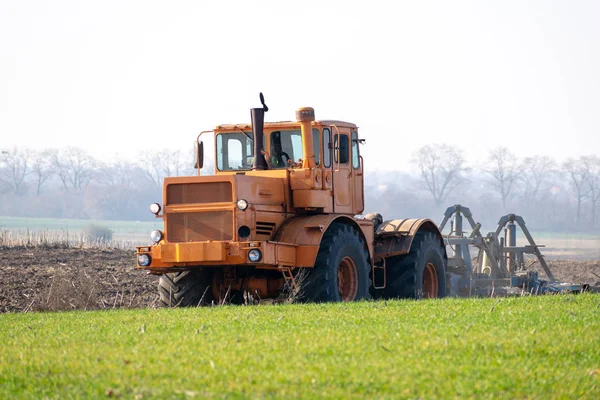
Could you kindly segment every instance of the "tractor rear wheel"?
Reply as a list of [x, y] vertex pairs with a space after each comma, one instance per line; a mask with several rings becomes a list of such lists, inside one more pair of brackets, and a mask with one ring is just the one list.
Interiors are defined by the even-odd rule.
[[353, 301], [370, 298], [369, 289], [371, 285], [371, 270], [368, 260], [368, 254], [364, 242], [355, 229], [345, 224], [333, 223], [323, 237], [315, 263], [314, 269], [307, 269], [308, 273], [305, 279], [304, 287], [301, 291], [301, 296], [305, 301], [320, 302]]
[[420, 232], [414, 237], [409, 254], [397, 257], [387, 265], [387, 285], [385, 292], [385, 298], [440, 298], [446, 296], [446, 259], [444, 255], [444, 248], [438, 237], [432, 233], [426, 232]]
[[213, 294], [209, 287], [212, 280], [212, 271], [203, 268], [198, 270], [189, 270], [161, 275], [159, 279], [158, 289], [160, 298], [160, 306], [165, 307], [192, 307], [211, 304], [213, 298]]

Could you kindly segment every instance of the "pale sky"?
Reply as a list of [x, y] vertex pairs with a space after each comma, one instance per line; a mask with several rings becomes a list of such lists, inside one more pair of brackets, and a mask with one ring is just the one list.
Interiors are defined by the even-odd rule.
[[275, 1], [42, 1], [0, 0], [0, 148], [26, 146], [38, 149], [71, 145], [83, 148], [104, 161], [116, 156], [136, 157], [149, 147], [189, 148], [197, 133], [221, 123], [249, 122], [249, 108], [259, 106], [258, 91], [264, 92], [270, 110], [265, 117], [271, 121], [293, 119], [296, 107], [313, 106], [318, 119], [340, 119], [356, 123], [367, 143], [363, 148], [367, 169], [408, 169], [411, 154], [424, 144], [447, 143], [463, 147], [468, 160], [482, 159], [488, 149], [500, 145], [510, 146], [518, 156], [547, 155], [561, 159], [600, 152], [600, 1], [307, 1], [297, 2]]

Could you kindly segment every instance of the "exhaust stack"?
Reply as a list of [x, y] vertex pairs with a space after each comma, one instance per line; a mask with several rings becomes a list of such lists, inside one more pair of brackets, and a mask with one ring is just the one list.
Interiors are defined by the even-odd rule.
[[254, 159], [252, 167], [252, 170], [264, 170], [268, 169], [268, 166], [264, 156], [262, 153], [263, 149], [264, 125], [264, 113], [268, 111], [268, 108], [265, 103], [263, 95], [261, 91], [260, 96], [260, 100], [263, 107], [261, 108], [251, 108], [251, 119], [253, 135], [253, 141]]
[[315, 113], [313, 108], [309, 107], [304, 107], [296, 110], [296, 120], [301, 123], [301, 130], [304, 156], [302, 166], [302, 168], [315, 168], [316, 164], [313, 147], [312, 121], [315, 121]]

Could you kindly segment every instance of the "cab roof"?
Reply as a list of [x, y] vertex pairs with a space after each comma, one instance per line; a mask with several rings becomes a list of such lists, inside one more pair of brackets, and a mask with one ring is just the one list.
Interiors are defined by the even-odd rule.
[[[339, 127], [343, 127], [352, 128], [356, 129], [358, 127], [353, 123], [336, 120], [319, 120], [311, 122], [313, 126], [330, 126], [335, 125]], [[296, 121], [280, 121], [276, 122], [265, 122], [264, 125], [265, 128], [297, 128], [300, 126], [300, 122]], [[215, 130], [225, 131], [230, 130], [251, 130], [252, 128], [251, 124], [245, 123], [241, 123], [237, 124], [225, 124], [217, 125]]]

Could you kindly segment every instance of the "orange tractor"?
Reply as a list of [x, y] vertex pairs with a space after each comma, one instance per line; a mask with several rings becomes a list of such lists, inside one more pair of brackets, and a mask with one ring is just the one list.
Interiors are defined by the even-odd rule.
[[[197, 137], [197, 162], [198, 176], [168, 177], [164, 179], [162, 204], [151, 204], [151, 211], [164, 221], [164, 229], [151, 232], [154, 245], [137, 247], [137, 267], [159, 275], [159, 291], [161, 302], [166, 306], [182, 306], [241, 301], [249, 294], [255, 299], [280, 298], [290, 287], [301, 300], [318, 302], [349, 301], [373, 298], [397, 298], [444, 297], [446, 293], [446, 272], [447, 256], [442, 236], [436, 224], [428, 219], [408, 219], [384, 221], [379, 214], [369, 214], [363, 218], [355, 217], [364, 210], [363, 160], [359, 149], [361, 142], [356, 124], [334, 120], [316, 120], [313, 108], [301, 108], [296, 111], [296, 121], [264, 123], [264, 114], [268, 109], [261, 94], [262, 107], [251, 109], [251, 124], [218, 125], [214, 130], [203, 132]], [[215, 142], [215, 175], [200, 176], [204, 155], [202, 134], [213, 133]]]

